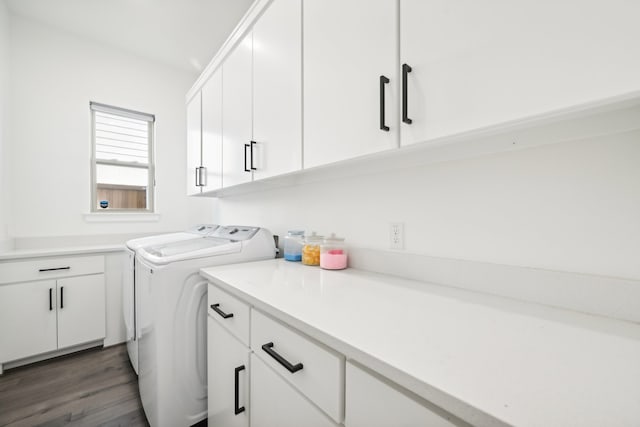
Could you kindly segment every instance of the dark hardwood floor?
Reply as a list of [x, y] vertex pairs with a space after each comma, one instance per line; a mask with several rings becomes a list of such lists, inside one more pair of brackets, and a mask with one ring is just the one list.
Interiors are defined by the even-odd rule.
[[102, 349], [93, 349], [5, 371], [0, 377], [0, 426], [40, 426], [44, 427], [69, 426], [148, 426], [141, 405], [138, 392], [137, 378], [129, 362], [125, 344]]

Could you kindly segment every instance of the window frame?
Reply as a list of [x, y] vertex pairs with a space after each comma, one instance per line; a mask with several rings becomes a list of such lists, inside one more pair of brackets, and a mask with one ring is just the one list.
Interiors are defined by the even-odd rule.
[[[155, 213], [155, 155], [154, 151], [155, 131], [155, 115], [99, 103], [91, 101], [90, 106], [91, 134], [92, 151], [91, 160], [91, 183], [90, 214], [101, 213], [107, 214], [112, 213], [148, 214]], [[96, 154], [96, 112], [101, 112], [139, 120], [146, 121], [148, 128], [148, 163], [144, 165], [134, 162], [130, 162], [114, 160], [98, 160]], [[147, 169], [147, 185], [146, 193], [147, 199], [146, 204], [146, 208], [113, 208], [103, 209], [98, 207], [97, 192], [97, 164]]]

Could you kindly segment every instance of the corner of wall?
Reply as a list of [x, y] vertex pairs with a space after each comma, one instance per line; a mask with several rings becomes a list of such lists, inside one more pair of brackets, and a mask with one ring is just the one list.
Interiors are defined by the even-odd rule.
[[9, 63], [9, 55], [10, 23], [9, 11], [4, 0], [0, 0], [0, 250], [7, 250], [13, 248], [13, 243], [8, 234], [9, 224], [11, 215], [10, 208], [10, 187], [9, 183], [10, 175], [8, 171], [10, 165], [7, 159], [9, 150], [8, 142], [9, 138], [9, 94], [9, 80], [10, 76]]

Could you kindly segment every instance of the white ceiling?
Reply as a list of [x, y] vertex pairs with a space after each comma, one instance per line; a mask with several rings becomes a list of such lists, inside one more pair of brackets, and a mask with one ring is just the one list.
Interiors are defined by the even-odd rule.
[[139, 56], [158, 61], [199, 74], [212, 58], [231, 32], [250, 5], [253, 0], [5, 0], [11, 13], [63, 29], [73, 34], [131, 52]]

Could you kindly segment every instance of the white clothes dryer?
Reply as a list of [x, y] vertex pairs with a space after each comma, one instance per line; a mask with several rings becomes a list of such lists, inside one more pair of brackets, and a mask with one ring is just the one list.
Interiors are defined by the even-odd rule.
[[208, 224], [200, 224], [194, 226], [183, 232], [170, 233], [150, 236], [134, 239], [127, 241], [125, 250], [126, 254], [124, 261], [122, 284], [123, 282], [122, 299], [123, 315], [126, 334], [126, 342], [130, 361], [134, 370], [138, 375], [138, 340], [139, 332], [137, 314], [139, 305], [136, 298], [135, 275], [135, 256], [138, 249], [144, 246], [158, 245], [173, 242], [189, 240], [202, 237], [210, 234], [218, 228], [218, 225]]
[[207, 281], [199, 275], [200, 268], [212, 266], [274, 258], [277, 252], [272, 234], [264, 228], [237, 226], [221, 226], [210, 235], [201, 239], [182, 241], [140, 248], [137, 253], [139, 261], [136, 265], [136, 283], [140, 295], [139, 380], [140, 396], [145, 413], [151, 427], [187, 427], [197, 423], [207, 417], [207, 345], [206, 339], [207, 297]]

